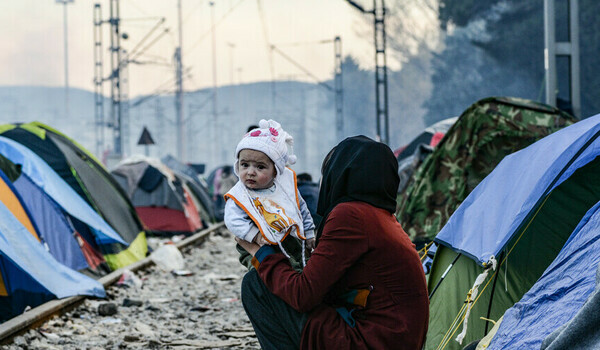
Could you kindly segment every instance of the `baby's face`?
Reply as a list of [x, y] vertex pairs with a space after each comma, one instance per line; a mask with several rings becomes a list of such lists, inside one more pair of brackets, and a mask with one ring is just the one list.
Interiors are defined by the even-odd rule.
[[247, 188], [254, 189], [265, 189], [272, 186], [276, 175], [276, 170], [273, 162], [267, 155], [262, 152], [248, 149], [243, 149], [239, 154], [239, 165], [238, 169], [241, 181]]

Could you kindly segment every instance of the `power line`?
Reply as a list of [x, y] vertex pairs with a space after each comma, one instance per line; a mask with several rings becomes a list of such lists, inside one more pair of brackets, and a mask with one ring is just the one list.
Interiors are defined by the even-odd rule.
[[144, 21], [159, 20], [165, 17], [157, 16], [148, 16], [146, 17], [142, 17], [132, 18], [122, 19], [123, 22], [129, 22]]
[[[376, 107], [376, 131], [378, 141], [388, 144], [389, 140], [388, 95], [387, 70], [386, 47], [385, 17], [386, 11], [384, 0], [373, 0], [373, 9], [369, 11], [365, 10], [361, 5], [351, 0], [345, 0], [351, 5], [363, 13], [373, 15], [374, 19], [374, 33], [375, 55], [375, 85]], [[383, 119], [384, 129], [383, 136], [381, 130], [381, 119]]]
[[325, 88], [330, 91], [331, 91], [335, 90], [331, 86], [321, 81], [313, 74], [307, 69], [294, 60], [274, 45], [271, 45], [271, 49], [279, 54], [310, 77], [316, 81], [319, 85]]
[[322, 39], [324, 40], [312, 41], [295, 42], [287, 43], [283, 43], [273, 44], [279, 47], [285, 47], [304, 46], [318, 44], [328, 44], [333, 42], [335, 40], [331, 39]]
[[192, 9], [187, 12], [187, 14], [183, 20], [183, 23], [186, 23], [187, 21], [191, 16], [203, 3], [203, 1], [198, 1], [196, 5]]
[[[201, 35], [195, 43], [191, 45], [189, 49], [187, 49], [187, 53], [189, 53], [192, 51], [212, 32], [213, 28], [211, 27], [210, 29]], [[219, 26], [239, 5], [245, 1], [246, 0], [239, 0], [239, 2], [229, 9], [229, 11], [218, 20], [214, 25], [215, 28]]]
[[138, 57], [147, 50], [151, 47], [157, 42], [166, 34], [170, 31], [168, 30], [170, 29], [166, 28], [156, 37], [155, 37], [153, 41], [152, 41], [139, 51], [139, 53], [135, 53], [131, 59], [132, 60], [136, 59]]
[[[138, 50], [140, 46], [144, 44], [144, 43], [154, 32], [156, 30], [165, 22], [165, 18], [163, 16], [150, 30], [136, 45], [133, 49], [131, 49], [125, 59], [128, 59], [128, 57], [137, 53], [136, 51]], [[142, 52], [146, 50], [150, 46], [146, 46]], [[153, 44], [157, 41], [156, 40], [151, 43]], [[168, 31], [168, 28], [164, 29]], [[131, 59], [133, 59], [138, 56], [136, 56]]]
[[267, 49], [267, 54], [269, 62], [269, 66], [271, 74], [271, 89], [272, 97], [271, 110], [273, 111], [275, 108], [275, 79], [274, 66], [272, 54], [272, 46], [270, 42], [264, 13], [262, 6], [261, 0], [257, 0], [257, 5], [263, 33], [264, 38]]

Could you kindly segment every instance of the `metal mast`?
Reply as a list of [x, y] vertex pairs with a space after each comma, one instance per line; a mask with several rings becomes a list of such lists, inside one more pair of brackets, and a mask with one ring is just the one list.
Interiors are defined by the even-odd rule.
[[211, 21], [212, 43], [212, 78], [213, 82], [212, 93], [213, 91], [212, 100], [212, 115], [213, 119], [212, 124], [212, 152], [213, 162], [212, 166], [216, 167], [219, 160], [217, 154], [217, 144], [221, 144], [217, 137], [217, 123], [218, 119], [217, 98], [217, 72], [216, 49], [215, 17], [215, 2], [211, 1], [210, 3], [211, 9]]
[[[155, 128], [160, 131], [166, 130], [165, 129], [165, 118], [163, 109], [159, 98], [155, 98], [155, 113], [156, 123], [157, 127]], [[157, 144], [161, 145], [165, 145], [167, 142], [166, 136], [164, 132], [159, 132], [157, 136], [158, 136], [157, 140]]]
[[110, 50], [111, 54], [111, 73], [110, 77], [111, 85], [111, 125], [113, 129], [114, 148], [113, 151], [115, 157], [118, 158], [122, 157], [121, 119], [122, 118], [121, 95], [120, 73], [121, 59], [120, 34], [119, 29], [119, 0], [110, 0], [110, 17], [109, 22], [111, 26]]
[[555, 0], [544, 0], [545, 51], [544, 49], [545, 67], [546, 95], [546, 103], [553, 106], [557, 106], [557, 76], [556, 57], [565, 56], [569, 59], [570, 70], [569, 75], [570, 89], [569, 94], [574, 116], [579, 116], [581, 112], [580, 81], [579, 34], [579, 13], [578, 0], [568, 0], [569, 6], [569, 42], [556, 42], [555, 28], [556, 24], [555, 17]]
[[68, 32], [67, 7], [68, 3], [71, 3], [75, 0], [56, 0], [56, 2], [63, 5], [63, 11], [64, 33], [64, 63], [65, 85], [65, 117], [68, 118], [69, 116], [69, 79], [68, 72], [69, 68], [68, 57]]
[[104, 107], [103, 84], [104, 80], [103, 65], [102, 34], [102, 24], [101, 5], [97, 2], [94, 6], [94, 60], [94, 97], [95, 127], [96, 155], [100, 157], [104, 147]]
[[[386, 44], [385, 21], [385, 5], [384, 0], [373, 0], [373, 9], [367, 12], [362, 6], [351, 0], [347, 0], [348, 3], [363, 13], [372, 14], [374, 18], [375, 57], [375, 75], [376, 109], [376, 124], [377, 140], [387, 144], [389, 143], [389, 117], [387, 75]], [[382, 123], [385, 131], [382, 134]]]
[[184, 112], [183, 97], [183, 80], [182, 45], [182, 15], [181, 0], [178, 0], [178, 9], [179, 31], [179, 46], [175, 49], [176, 79], [177, 88], [175, 97], [176, 118], [177, 156], [179, 160], [183, 160], [184, 156], [184, 149], [183, 116]]
[[381, 141], [389, 145], [388, 95], [387, 72], [386, 48], [385, 17], [385, 9], [384, 0], [374, 0], [374, 12], [375, 40], [376, 58], [375, 79], [376, 83], [377, 121], [380, 125], [382, 118], [384, 125], [384, 133]]
[[335, 96], [336, 118], [336, 123], [337, 139], [341, 140], [344, 134], [343, 129], [343, 91], [342, 68], [342, 49], [341, 38], [337, 35], [334, 40], [335, 64], [334, 70], [335, 74]]
[[[122, 149], [122, 155], [131, 155], [129, 138], [130, 134], [129, 101], [129, 84], [128, 77], [129, 79], [128, 70], [129, 66], [127, 61], [125, 61], [120, 63], [120, 84], [121, 96], [120, 100], [121, 116], [120, 124], [121, 126], [121, 132], [120, 130]], [[124, 50], [123, 53], [126, 57], [127, 54]]]

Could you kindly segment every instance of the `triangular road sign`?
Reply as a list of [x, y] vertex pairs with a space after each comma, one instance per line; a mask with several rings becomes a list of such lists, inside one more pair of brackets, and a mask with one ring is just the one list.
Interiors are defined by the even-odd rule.
[[151, 145], [155, 144], [155, 143], [150, 133], [146, 127], [144, 126], [142, 133], [137, 143], [139, 145]]

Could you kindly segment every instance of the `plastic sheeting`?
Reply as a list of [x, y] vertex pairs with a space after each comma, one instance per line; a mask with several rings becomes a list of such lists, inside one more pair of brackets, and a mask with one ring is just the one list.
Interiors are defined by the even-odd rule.
[[76, 270], [80, 270], [89, 267], [78, 243], [73, 235], [75, 229], [69, 223], [65, 215], [57, 204], [37, 186], [33, 183], [26, 174], [22, 174], [13, 184], [20, 195], [23, 203], [30, 209], [30, 215], [38, 226], [40, 234], [43, 240], [48, 246], [50, 253], [62, 264]]
[[505, 313], [503, 320], [488, 349], [539, 349], [544, 339], [552, 332], [572, 319], [586, 301], [589, 295], [594, 291], [596, 280], [596, 268], [600, 260], [600, 202], [588, 212], [570, 237], [557, 257], [531, 289], [524, 295], [522, 299]]
[[436, 241], [472, 258], [482, 265], [488, 262], [491, 256], [497, 256], [535, 206], [553, 189], [564, 181], [575, 171], [589, 162], [600, 154], [600, 114], [571, 125], [548, 136], [528, 147], [504, 158], [491, 174], [485, 178], [465, 200], [452, 216], [437, 236]]
[[10, 212], [0, 201], [0, 264], [2, 276], [8, 295], [0, 300], [0, 320], [5, 320], [22, 312], [26, 306], [34, 307], [47, 300], [78, 295], [87, 295], [99, 297], [105, 297], [105, 292], [103, 287], [100, 283], [61, 264], [52, 257], [44, 248]]

